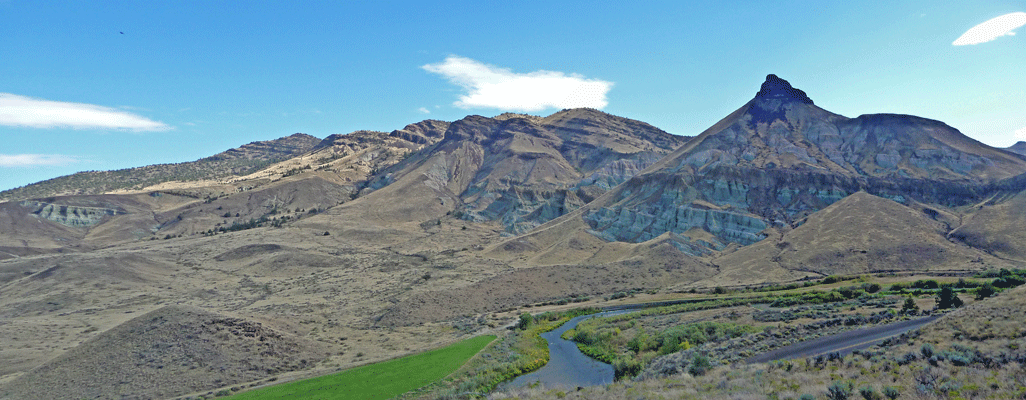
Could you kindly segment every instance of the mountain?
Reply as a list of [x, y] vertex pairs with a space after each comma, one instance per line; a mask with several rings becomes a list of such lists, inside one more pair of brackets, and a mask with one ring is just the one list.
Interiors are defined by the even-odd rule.
[[774, 75], [769, 75], [755, 98], [688, 143], [604, 197], [582, 216], [593, 233], [607, 240], [641, 242], [670, 231], [686, 237], [695, 228], [716, 237], [711, 241], [693, 240], [689, 250], [695, 254], [724, 249], [729, 244], [749, 245], [766, 238], [770, 227], [797, 226], [811, 214], [851, 194], [861, 191], [902, 202], [915, 201], [951, 206], [967, 205], [986, 197], [996, 182], [1026, 173], [1026, 159], [977, 142], [941, 122], [907, 115], [873, 114], [850, 119], [817, 107], [807, 95]]
[[83, 195], [100, 194], [122, 189], [139, 189], [170, 181], [193, 181], [224, 178], [228, 176], [248, 174], [274, 163], [311, 150], [320, 140], [312, 136], [300, 133], [269, 141], [256, 141], [197, 161], [171, 164], [161, 164], [111, 171], [88, 171], [60, 177], [21, 187], [0, 192], [0, 202], [63, 195]]
[[512, 114], [506, 114], [493, 118], [470, 116], [449, 125], [442, 139], [399, 163], [380, 172], [360, 195], [367, 199], [352, 205], [367, 204], [368, 210], [343, 212], [374, 216], [374, 220], [418, 223], [448, 215], [471, 221], [497, 221], [508, 234], [522, 233], [579, 207], [640, 171], [685, 142], [687, 138], [672, 135], [642, 122], [615, 116], [591, 109], [562, 110], [545, 118]]

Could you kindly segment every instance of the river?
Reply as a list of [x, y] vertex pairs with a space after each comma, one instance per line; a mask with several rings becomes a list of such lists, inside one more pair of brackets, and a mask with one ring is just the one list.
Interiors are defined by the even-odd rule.
[[575, 328], [580, 322], [590, 318], [619, 314], [627, 311], [621, 310], [580, 316], [573, 318], [555, 330], [540, 335], [547, 340], [550, 354], [550, 359], [548, 363], [537, 371], [517, 377], [512, 381], [501, 386], [503, 390], [518, 388], [540, 382], [547, 388], [553, 388], [574, 389], [578, 387], [601, 385], [612, 383], [614, 379], [614, 372], [612, 366], [593, 359], [581, 353], [574, 342], [562, 339], [561, 335], [568, 330]]

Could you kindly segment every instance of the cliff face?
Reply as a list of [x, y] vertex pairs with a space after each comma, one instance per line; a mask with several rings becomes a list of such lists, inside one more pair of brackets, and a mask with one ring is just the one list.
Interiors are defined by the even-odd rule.
[[770, 226], [797, 226], [810, 214], [861, 190], [900, 202], [911, 200], [948, 205], [962, 205], [981, 199], [997, 181], [1026, 173], [1026, 164], [1021, 157], [978, 143], [943, 123], [913, 116], [886, 114], [865, 115], [851, 119], [818, 108], [807, 95], [776, 76], [770, 74], [755, 98], [684, 146], [613, 191], [600, 204], [582, 215], [595, 235], [608, 240], [641, 242], [671, 231], [688, 240], [690, 230], [699, 229], [714, 235], [719, 240], [694, 245], [717, 250], [730, 243], [748, 245], [767, 237], [763, 230]]

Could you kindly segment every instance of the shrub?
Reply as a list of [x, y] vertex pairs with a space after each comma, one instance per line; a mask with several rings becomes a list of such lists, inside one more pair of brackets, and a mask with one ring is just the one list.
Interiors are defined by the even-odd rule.
[[990, 297], [996, 294], [997, 292], [994, 286], [990, 283], [987, 283], [976, 289], [976, 293], [975, 300], [982, 300], [986, 298]]
[[703, 375], [711, 368], [711, 364], [708, 358], [704, 356], [700, 355], [695, 355], [693, 358], [688, 370], [689, 373], [694, 376], [699, 376]]
[[906, 365], [916, 361], [918, 358], [914, 352], [907, 352], [902, 358], [898, 360], [898, 364], [901, 365]]
[[1001, 269], [1001, 276], [993, 281], [993, 286], [1000, 288], [1007, 288], [1016, 287], [1026, 283], [1026, 279], [1005, 269]]
[[822, 284], [830, 284], [840, 282], [845, 280], [845, 278], [840, 276], [834, 275], [832, 275], [827, 277], [822, 280]]
[[901, 395], [900, 394], [898, 387], [887, 386], [888, 387], [884, 387], [883, 392], [884, 396], [891, 400], [894, 400]]
[[940, 287], [939, 283], [935, 280], [917, 280], [912, 284], [912, 288], [921, 289], [937, 289]]
[[866, 386], [859, 389], [860, 395], [866, 400], [881, 400], [882, 396], [874, 390], [876, 389], [869, 386]]
[[530, 326], [533, 321], [533, 318], [530, 313], [525, 313], [520, 314], [519, 321], [517, 327], [521, 330], [526, 330]]
[[827, 389], [827, 398], [833, 400], [846, 400], [850, 397], [852, 393], [853, 386], [849, 383], [834, 382]]
[[630, 358], [622, 357], [617, 359], [613, 362], [614, 374], [614, 378], [617, 380], [627, 377], [631, 377], [635, 376], [641, 372], [642, 368], [641, 362]]
[[648, 349], [649, 336], [644, 330], [640, 330], [628, 343], [627, 346], [632, 352], [639, 353]]
[[933, 356], [935, 352], [934, 348], [930, 343], [926, 343], [921, 346], [921, 347], [920, 351], [924, 358], [929, 358]]
[[858, 286], [848, 286], [846, 287], [842, 287], [836, 290], [839, 293], [847, 299], [852, 299], [856, 298], [861, 297], [867, 293]]
[[815, 396], [814, 396], [810, 394], [804, 394], [798, 399], [803, 400], [815, 400]]

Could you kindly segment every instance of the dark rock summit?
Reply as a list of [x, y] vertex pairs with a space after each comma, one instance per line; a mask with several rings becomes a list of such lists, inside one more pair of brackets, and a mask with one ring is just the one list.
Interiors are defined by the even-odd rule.
[[795, 88], [787, 81], [778, 77], [774, 74], [769, 74], [755, 97], [757, 99], [780, 99], [792, 101], [796, 101], [811, 105], [814, 104], [804, 91]]

